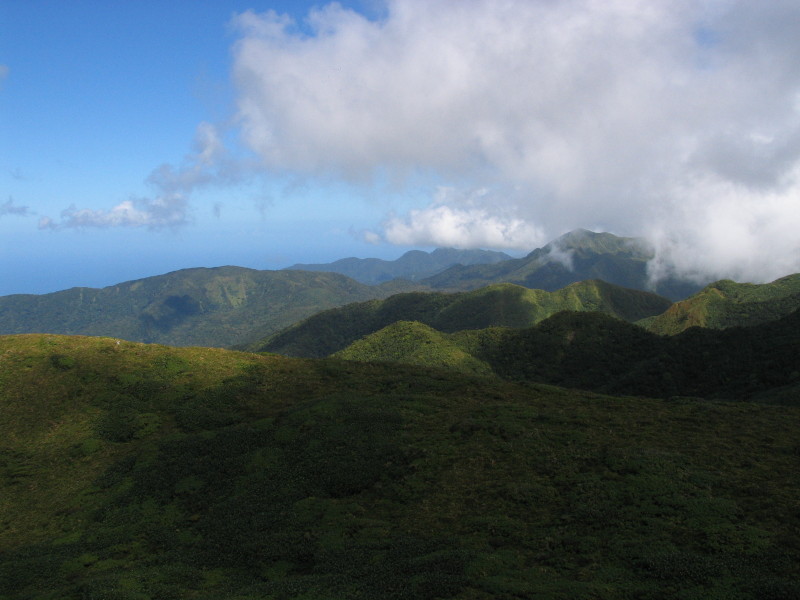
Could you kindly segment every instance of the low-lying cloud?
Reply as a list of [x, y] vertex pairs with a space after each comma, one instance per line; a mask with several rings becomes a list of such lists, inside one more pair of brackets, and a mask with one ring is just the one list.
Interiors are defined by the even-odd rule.
[[618, 2], [526, 0], [389, 0], [383, 19], [372, 20], [334, 4], [312, 11], [302, 29], [278, 14], [245, 12], [235, 20], [241, 34], [234, 50], [234, 76], [238, 91], [237, 118], [244, 144], [259, 155], [264, 169], [365, 181], [388, 176], [433, 175], [452, 188], [491, 190], [481, 197], [467, 192], [432, 198], [430, 206], [388, 218], [380, 237], [393, 243], [534, 248], [540, 241], [577, 227], [600, 228], [626, 235], [648, 234], [658, 252], [653, 276], [669, 272], [761, 280], [800, 270], [800, 38], [796, 31], [800, 6], [795, 0], [627, 0]]

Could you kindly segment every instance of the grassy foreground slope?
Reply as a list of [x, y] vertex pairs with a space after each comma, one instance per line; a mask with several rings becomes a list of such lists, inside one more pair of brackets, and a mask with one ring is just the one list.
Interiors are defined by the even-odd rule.
[[704, 289], [683, 301], [677, 302], [662, 314], [641, 320], [638, 324], [652, 332], [664, 335], [674, 335], [694, 326], [721, 329], [737, 326], [749, 326], [776, 320], [800, 308], [800, 274], [793, 274], [765, 284], [738, 283], [728, 280], [722, 280], [708, 285]]
[[495, 284], [475, 291], [449, 294], [417, 292], [395, 295], [386, 299], [351, 304], [314, 315], [279, 332], [260, 343], [253, 344], [249, 349], [303, 357], [324, 357], [342, 349], [362, 337], [377, 331], [398, 321], [418, 321], [443, 332], [450, 332], [491, 327], [528, 327], [560, 311], [599, 311], [630, 321], [661, 313], [671, 305], [669, 300], [651, 293], [624, 288], [597, 280], [574, 283], [554, 292], [527, 288], [512, 284]]
[[111, 336], [133, 341], [153, 342], [180, 345], [229, 346], [265, 336], [318, 311], [352, 302], [387, 296], [392, 292], [378, 287], [370, 287], [338, 274], [291, 271], [262, 271], [237, 267], [187, 269], [103, 288], [78, 288], [42, 295], [15, 295], [0, 297], [0, 333], [43, 333]]
[[263, 356], [202, 348], [172, 348], [102, 339], [31, 335], [0, 337], [0, 599], [298, 599], [363, 598], [387, 599], [604, 598], [711, 598], [776, 600], [800, 595], [800, 483], [799, 410], [793, 407], [609, 397], [542, 386], [520, 386], [496, 380], [425, 368]]

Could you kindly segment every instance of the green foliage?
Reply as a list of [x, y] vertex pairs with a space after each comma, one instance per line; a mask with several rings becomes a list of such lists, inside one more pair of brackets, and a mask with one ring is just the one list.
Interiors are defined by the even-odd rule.
[[[560, 598], [789, 598], [797, 595], [800, 565], [798, 407], [679, 399], [618, 398], [424, 367], [334, 360], [302, 360], [198, 348], [167, 348], [92, 338], [11, 336], [0, 338], [0, 499], [0, 597], [12, 599], [149, 598], [417, 599]], [[559, 352], [558, 338], [600, 344], [622, 322], [589, 313], [560, 315], [543, 323], [540, 342]], [[415, 323], [400, 323], [396, 335], [442, 340], [483, 352], [512, 330], [442, 334]], [[66, 370], [53, 363], [54, 354], [74, 359]], [[663, 339], [640, 330], [642, 340]]]
[[564, 311], [526, 329], [491, 328], [448, 335], [416, 323], [411, 332], [407, 324], [398, 323], [356, 342], [334, 356], [356, 361], [395, 361], [410, 364], [444, 366], [463, 373], [492, 373], [512, 381], [544, 383], [607, 393], [669, 398], [679, 396], [752, 400], [762, 402], [799, 405], [797, 390], [800, 381], [800, 310], [778, 321], [747, 328], [733, 327], [722, 331], [694, 328], [671, 338], [658, 336], [629, 323], [598, 313]]
[[660, 313], [671, 304], [667, 299], [649, 293], [622, 288], [599, 281], [587, 281], [573, 284], [555, 292], [533, 290], [510, 284], [493, 285], [475, 291], [451, 294], [416, 292], [396, 295], [386, 299], [353, 304], [319, 313], [272, 336], [262, 345], [256, 345], [253, 350], [279, 353], [285, 355], [318, 358], [330, 355], [345, 348], [357, 340], [399, 321], [416, 321], [443, 332], [451, 332], [492, 327], [528, 327], [562, 310], [587, 311], [599, 311], [630, 320], [640, 319], [644, 315]]
[[793, 274], [766, 284], [737, 283], [729, 280], [724, 280], [713, 283], [688, 299], [676, 303], [662, 314], [641, 320], [638, 324], [654, 333], [665, 335], [674, 335], [694, 326], [718, 329], [740, 326], [752, 326], [777, 320], [800, 308], [800, 274]]
[[[377, 287], [370, 287], [336, 273], [312, 273], [297, 271], [262, 271], [233, 267], [222, 267], [211, 269], [188, 269], [100, 289], [78, 288], [42, 295], [16, 295], [0, 297], [0, 333], [40, 333], [112, 336], [126, 340], [181, 345], [230, 346], [261, 338], [294, 322], [324, 309], [366, 299], [386, 297], [391, 292]], [[57, 368], [69, 367], [54, 363]]]

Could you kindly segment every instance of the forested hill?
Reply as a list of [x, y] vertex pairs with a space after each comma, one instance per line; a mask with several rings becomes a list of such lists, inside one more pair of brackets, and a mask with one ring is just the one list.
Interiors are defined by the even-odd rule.
[[444, 332], [500, 326], [518, 328], [527, 327], [559, 311], [599, 311], [630, 321], [661, 313], [670, 305], [669, 300], [651, 293], [628, 289], [599, 281], [583, 281], [553, 292], [534, 290], [511, 284], [492, 285], [475, 291], [458, 293], [416, 293], [398, 294], [384, 300], [352, 304], [315, 315], [275, 334], [262, 342], [251, 345], [250, 350], [280, 353], [292, 356], [322, 357], [342, 349], [359, 338], [398, 321], [419, 321]]
[[396, 291], [397, 287], [366, 286], [340, 274], [293, 271], [262, 271], [237, 267], [187, 269], [103, 288], [76, 288], [44, 295], [15, 295], [0, 297], [0, 333], [44, 333], [110, 336], [128, 340], [176, 345], [196, 345], [224, 347], [260, 338], [321, 310], [353, 302], [385, 297]]
[[728, 279], [712, 283], [696, 294], [685, 300], [676, 303], [661, 315], [648, 318], [638, 322], [641, 326], [655, 333], [673, 335], [694, 326], [719, 329], [736, 326], [754, 325], [779, 319], [800, 308], [800, 274], [792, 274], [766, 284], [737, 283]]
[[541, 385], [527, 385], [422, 366], [364, 364], [338, 360], [303, 360], [202, 348], [175, 348], [98, 338], [30, 335], [0, 337], [0, 597], [9, 600], [221, 600], [360, 598], [366, 600], [487, 600], [497, 598], [625, 599], [704, 598], [775, 600], [800, 597], [799, 408], [744, 403], [614, 397]]
[[333, 356], [356, 361], [384, 361], [408, 364], [437, 365], [466, 373], [494, 374], [509, 380], [552, 384], [606, 393], [663, 397], [684, 396], [777, 402], [800, 405], [800, 314], [800, 309], [776, 321], [749, 327], [733, 327], [722, 330], [694, 328], [670, 337], [655, 335], [637, 326], [600, 313], [562, 312], [526, 329], [491, 328], [446, 334], [419, 323], [396, 323], [355, 342]]

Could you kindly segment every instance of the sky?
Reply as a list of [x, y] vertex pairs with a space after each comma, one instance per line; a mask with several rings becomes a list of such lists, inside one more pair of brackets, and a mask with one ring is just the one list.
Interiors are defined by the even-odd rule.
[[492, 248], [522, 255], [577, 227], [648, 239], [654, 248], [651, 275], [762, 282], [800, 271], [800, 5], [791, 0], [359, 0], [349, 2], [87, 0], [0, 0], [0, 294], [50, 292], [75, 286], [99, 287], [183, 268], [231, 265], [274, 270], [300, 262], [328, 262], [348, 256], [396, 258], [411, 248]]

